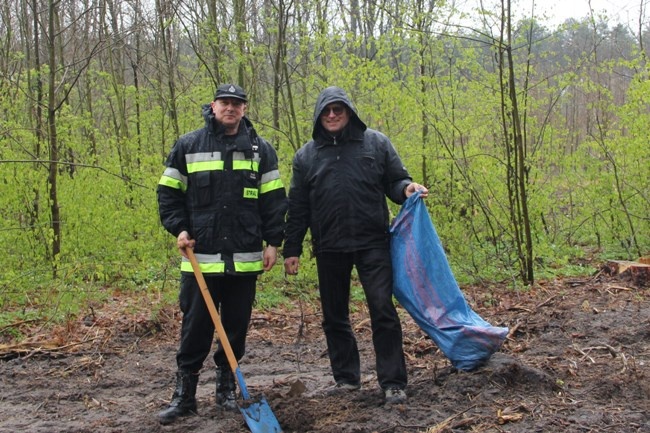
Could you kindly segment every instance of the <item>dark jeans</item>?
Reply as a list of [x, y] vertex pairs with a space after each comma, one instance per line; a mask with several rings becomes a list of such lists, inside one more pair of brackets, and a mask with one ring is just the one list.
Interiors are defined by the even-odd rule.
[[376, 358], [376, 368], [379, 383], [382, 389], [394, 386], [404, 388], [408, 382], [402, 342], [402, 330], [398, 315], [392, 300], [392, 265], [389, 249], [369, 249], [348, 253], [320, 253], [316, 256], [321, 302], [323, 313], [323, 327], [327, 342], [328, 352], [335, 381], [356, 384], [360, 383], [360, 363], [357, 343], [349, 319], [350, 282], [352, 268], [356, 267], [366, 298], [371, 320], [372, 337]]
[[[180, 307], [183, 314], [181, 329], [181, 341], [176, 356], [177, 365], [179, 369], [195, 373], [199, 371], [210, 352], [215, 335], [215, 327], [204, 300], [197, 282], [194, 276], [183, 274], [181, 278], [181, 285], [179, 297]], [[257, 276], [211, 276], [206, 275], [205, 279], [219, 314], [230, 344], [237, 360], [241, 359], [245, 352], [246, 338], [251, 315], [253, 302], [255, 297]], [[219, 343], [214, 354], [215, 365], [222, 366], [229, 366], [228, 361], [222, 347]]]

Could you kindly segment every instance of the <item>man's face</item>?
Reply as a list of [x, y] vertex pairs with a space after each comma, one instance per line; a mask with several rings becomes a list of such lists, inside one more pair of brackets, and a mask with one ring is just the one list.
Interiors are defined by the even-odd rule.
[[241, 120], [245, 113], [247, 105], [243, 100], [236, 98], [220, 98], [212, 101], [212, 109], [216, 120], [225, 126], [226, 133], [236, 133]]
[[320, 114], [320, 120], [323, 127], [326, 131], [333, 135], [340, 133], [349, 122], [350, 116], [347, 106], [342, 103], [336, 102], [327, 105]]

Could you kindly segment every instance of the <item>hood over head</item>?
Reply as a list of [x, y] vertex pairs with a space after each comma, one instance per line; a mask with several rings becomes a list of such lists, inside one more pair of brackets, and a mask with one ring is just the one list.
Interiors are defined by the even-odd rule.
[[322, 126], [320, 120], [320, 114], [327, 105], [336, 102], [344, 103], [349, 109], [350, 113], [350, 120], [342, 134], [348, 134], [351, 129], [362, 132], [368, 129], [366, 125], [358, 116], [356, 108], [344, 90], [339, 87], [331, 86], [323, 90], [319, 95], [316, 102], [313, 117], [313, 124], [312, 139], [317, 140], [325, 135], [325, 131]]

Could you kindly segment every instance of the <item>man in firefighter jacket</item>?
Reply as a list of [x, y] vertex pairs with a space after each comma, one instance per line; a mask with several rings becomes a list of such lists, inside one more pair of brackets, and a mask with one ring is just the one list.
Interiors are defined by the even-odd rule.
[[[245, 116], [248, 96], [240, 86], [232, 84], [219, 85], [213, 102], [203, 106], [204, 127], [184, 135], [177, 140], [166, 161], [166, 167], [157, 187], [159, 214], [164, 228], [177, 238], [177, 246], [182, 256], [179, 302], [183, 314], [179, 349], [176, 354], [176, 386], [169, 406], [158, 414], [159, 423], [168, 424], [181, 416], [197, 412], [195, 396], [200, 370], [211, 349], [214, 333], [214, 326], [185, 252], [185, 248], [193, 248], [211, 295], [220, 311], [221, 319], [236, 358], [241, 359], [245, 352], [245, 342], [255, 296], [257, 275], [274, 267], [277, 257], [277, 248], [282, 245], [287, 202], [285, 189], [280, 177], [276, 152], [268, 142], [258, 136], [251, 122]], [[230, 410], [236, 410], [235, 380], [222, 347], [218, 345], [213, 357], [217, 372], [216, 398], [218, 406]]]

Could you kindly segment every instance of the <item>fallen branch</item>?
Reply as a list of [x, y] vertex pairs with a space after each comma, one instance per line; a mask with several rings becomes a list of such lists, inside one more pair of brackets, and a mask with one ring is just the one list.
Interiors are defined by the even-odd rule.
[[622, 353], [611, 346], [605, 343], [601, 343], [601, 346], [593, 346], [582, 349], [582, 350], [586, 351], [599, 350], [607, 350], [613, 358]]
[[592, 362], [590, 363], [595, 363], [594, 359], [590, 357], [586, 352], [579, 348], [574, 344], [573, 346], [572, 344], [572, 348], [583, 356], [583, 358], [581, 358], [581, 361], [587, 358]]
[[473, 405], [462, 411], [447, 418], [443, 421], [435, 426], [431, 427], [425, 431], [427, 433], [440, 433], [446, 429], [450, 425], [453, 420], [461, 415], [477, 406]]
[[24, 342], [8, 345], [0, 345], [0, 358], [6, 358], [12, 355], [19, 356], [24, 356], [25, 358], [29, 358], [38, 353], [49, 354], [55, 354], [63, 352], [73, 347], [79, 346], [93, 341], [98, 339], [101, 337], [94, 337], [81, 341], [67, 344], [61, 346], [51, 342]]
[[550, 297], [535, 307], [535, 310], [537, 310], [542, 307], [545, 306], [550, 303], [553, 299], [557, 297], [558, 296], [557, 294]]
[[506, 337], [508, 340], [512, 340], [514, 335], [517, 331], [522, 323], [518, 322], [512, 327], [511, 327]]
[[16, 322], [0, 327], [0, 333], [4, 332], [6, 330], [11, 328], [15, 328], [28, 323], [36, 322], [38, 320], [36, 319], [27, 319], [29, 320], [24, 320]]
[[626, 287], [614, 285], [611, 285], [607, 286], [608, 291], [609, 289], [625, 291], [632, 291], [633, 289]]

